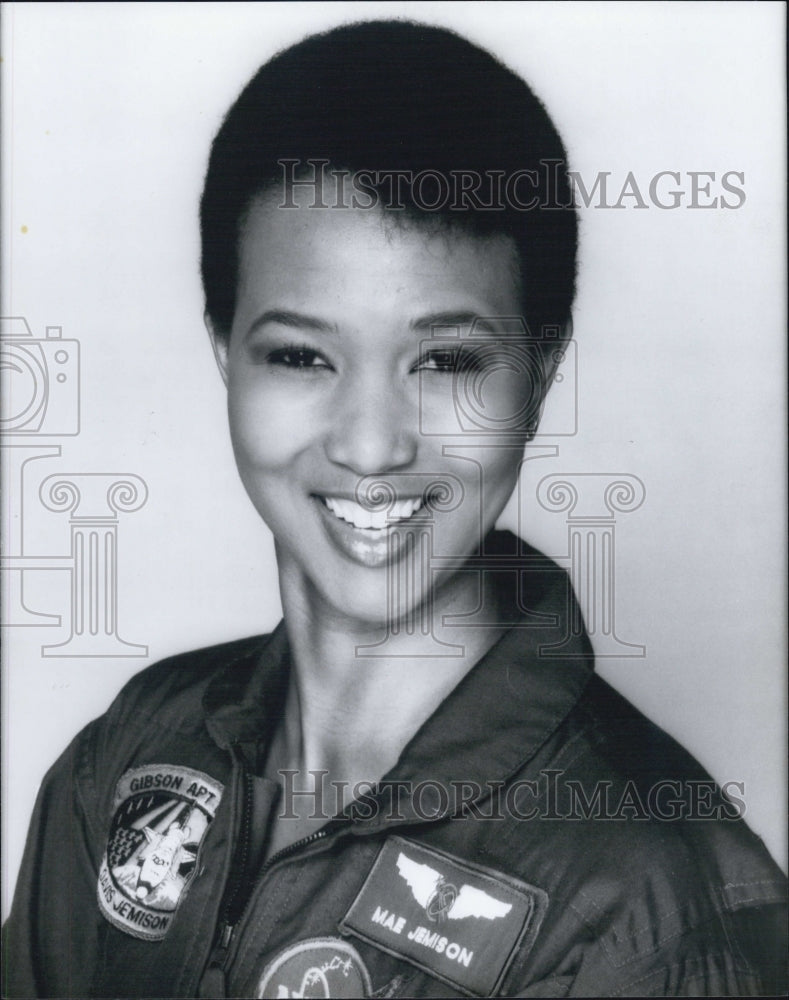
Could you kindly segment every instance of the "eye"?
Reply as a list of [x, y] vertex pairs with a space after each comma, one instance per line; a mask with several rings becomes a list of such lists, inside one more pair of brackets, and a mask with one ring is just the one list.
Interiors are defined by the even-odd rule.
[[421, 356], [412, 370], [430, 371], [441, 373], [453, 373], [464, 371], [474, 370], [480, 367], [479, 360], [473, 352], [455, 347], [429, 349]]
[[321, 356], [318, 352], [306, 346], [294, 345], [289, 345], [269, 352], [267, 358], [268, 364], [295, 369], [327, 369], [331, 367]]

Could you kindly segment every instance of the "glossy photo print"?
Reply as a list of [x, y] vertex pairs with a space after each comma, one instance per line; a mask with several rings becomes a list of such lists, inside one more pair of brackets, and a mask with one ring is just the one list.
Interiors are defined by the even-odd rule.
[[3, 996], [14, 997], [774, 996], [786, 992], [785, 489], [785, 9], [777, 4], [367, 3], [2, 5], [2, 456]]

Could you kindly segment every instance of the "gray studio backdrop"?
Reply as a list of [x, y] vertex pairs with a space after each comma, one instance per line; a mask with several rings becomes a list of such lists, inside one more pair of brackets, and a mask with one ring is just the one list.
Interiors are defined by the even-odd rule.
[[[569, 566], [568, 539], [616, 531], [613, 574], [581, 594], [600, 656], [599, 671], [700, 758], [720, 782], [737, 782], [748, 820], [784, 865], [784, 313], [783, 6], [775, 4], [371, 4], [5, 4], [2, 12], [3, 156], [2, 266], [5, 398], [2, 443], [4, 482], [3, 812], [5, 904], [17, 870], [30, 811], [41, 775], [78, 729], [105, 708], [126, 679], [148, 663], [173, 652], [271, 628], [280, 616], [272, 542], [237, 481], [226, 426], [223, 389], [202, 324], [196, 210], [208, 145], [226, 107], [262, 60], [310, 31], [362, 17], [402, 15], [452, 26], [490, 49], [528, 78], [554, 115], [585, 193], [575, 349], [545, 416], [547, 430], [502, 521]], [[571, 480], [580, 497], [574, 509], [549, 501], [544, 479]], [[606, 505], [608, 483], [628, 482], [632, 500]], [[614, 602], [614, 632], [600, 625], [602, 593]]]

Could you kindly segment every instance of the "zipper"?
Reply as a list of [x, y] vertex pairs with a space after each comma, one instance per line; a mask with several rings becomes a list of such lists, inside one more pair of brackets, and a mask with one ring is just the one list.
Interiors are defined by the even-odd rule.
[[240, 900], [243, 909], [243, 899], [242, 888], [249, 861], [253, 807], [253, 781], [246, 767], [241, 763], [242, 800], [241, 821], [238, 842], [232, 864], [231, 885], [222, 908], [221, 926], [235, 923], [236, 915]]
[[253, 881], [247, 883], [247, 889], [243, 892], [249, 857], [253, 804], [253, 780], [244, 764], [240, 761], [242, 786], [242, 813], [238, 844], [232, 865], [232, 884], [222, 908], [222, 916], [218, 926], [210, 956], [200, 983], [199, 997], [226, 997], [226, 967], [236, 927], [242, 922], [257, 889], [273, 866], [289, 856], [328, 836], [329, 828], [324, 827], [276, 852], [262, 867]]
[[223, 974], [225, 965], [236, 928], [245, 915], [255, 891], [273, 865], [301, 849], [326, 837], [329, 832], [325, 827], [280, 850], [265, 863], [250, 888], [243, 905], [231, 916], [226, 909], [217, 933], [216, 942], [210, 957], [208, 968], [220, 968]]

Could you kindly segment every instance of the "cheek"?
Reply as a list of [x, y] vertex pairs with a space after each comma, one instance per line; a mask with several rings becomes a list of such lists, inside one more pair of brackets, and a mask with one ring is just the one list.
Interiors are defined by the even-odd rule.
[[286, 392], [275, 385], [263, 387], [247, 381], [231, 379], [229, 384], [228, 407], [231, 437], [240, 469], [274, 470], [291, 464], [298, 455], [315, 442], [321, 423], [313, 407], [307, 406], [293, 391]]
[[439, 390], [429, 387], [421, 393], [420, 401], [423, 423], [449, 433], [466, 432], [487, 437], [504, 437], [508, 440], [522, 436], [524, 441], [527, 427], [538, 416], [542, 393], [542, 381], [534, 372], [517, 369], [512, 359], [508, 358], [504, 362], [481, 369], [459, 372]]
[[518, 366], [511, 360], [488, 373], [467, 388], [470, 405], [476, 404], [479, 422], [484, 426], [486, 416], [491, 430], [510, 435], [518, 432], [539, 407], [542, 396], [542, 373], [526, 367], [526, 361], [517, 358]]

